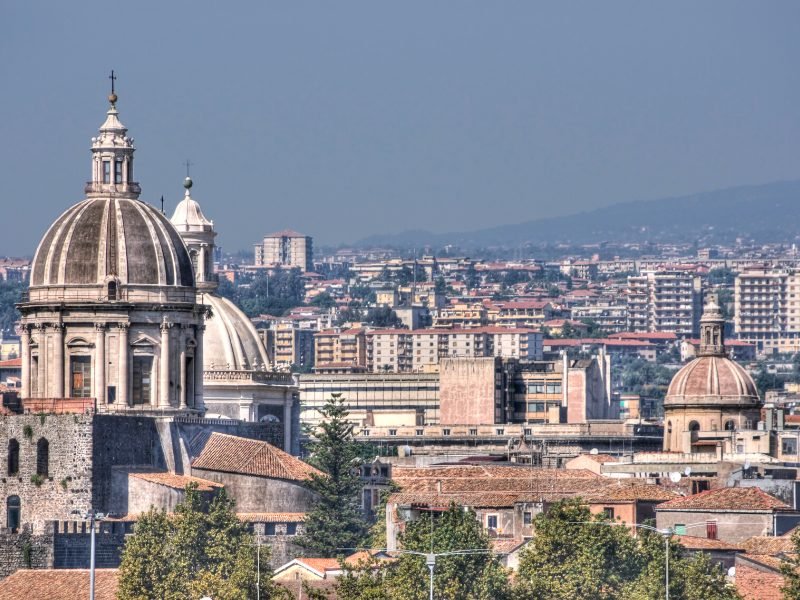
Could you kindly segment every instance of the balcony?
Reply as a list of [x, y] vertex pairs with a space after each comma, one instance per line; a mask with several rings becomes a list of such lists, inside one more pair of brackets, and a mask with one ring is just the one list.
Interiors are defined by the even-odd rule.
[[88, 194], [97, 193], [108, 193], [112, 194], [116, 193], [131, 194], [135, 194], [137, 195], [141, 193], [141, 188], [138, 182], [114, 183], [102, 183], [90, 181], [85, 184], [84, 193]]

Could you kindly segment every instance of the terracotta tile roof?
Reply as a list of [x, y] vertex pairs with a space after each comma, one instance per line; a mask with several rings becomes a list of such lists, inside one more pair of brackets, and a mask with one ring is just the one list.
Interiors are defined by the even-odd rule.
[[755, 487], [749, 488], [724, 488], [705, 491], [694, 495], [675, 499], [661, 504], [656, 507], [656, 511], [665, 510], [688, 510], [729, 511], [763, 511], [786, 510], [790, 508], [787, 504]]
[[345, 558], [344, 562], [350, 566], [356, 566], [360, 562], [366, 562], [375, 557], [376, 560], [380, 562], [392, 562], [397, 560], [394, 556], [390, 556], [389, 553], [379, 550], [364, 550], [362, 551], [356, 552]]
[[316, 468], [265, 442], [238, 437], [214, 432], [207, 437], [207, 441], [192, 463], [192, 468], [250, 475], [296, 481], [305, 481], [310, 479], [312, 474], [322, 474]]
[[780, 588], [783, 586], [783, 576], [778, 573], [764, 571], [745, 564], [736, 564], [736, 573], [735, 584], [738, 592], [744, 600], [783, 600], [783, 595]]
[[783, 553], [794, 552], [794, 545], [789, 537], [755, 536], [741, 542], [740, 545], [747, 553], [765, 555], [777, 555]]
[[493, 551], [498, 554], [508, 554], [514, 551], [523, 545], [527, 543], [528, 540], [524, 540], [511, 538], [492, 538], [490, 541]]
[[746, 553], [739, 556], [748, 561], [776, 571], [780, 571], [781, 565], [783, 562], [783, 558], [778, 556], [774, 556], [762, 554]]
[[618, 458], [611, 455], [605, 454], [584, 454], [580, 456], [582, 456], [597, 463], [603, 464], [605, 463], [616, 462]]
[[336, 570], [340, 568], [338, 559], [332, 558], [311, 558], [303, 557], [295, 560], [300, 563], [301, 563], [320, 573], [324, 574], [325, 570]]
[[[72, 600], [89, 596], [89, 571], [85, 569], [21, 569], [0, 581], [0, 598], [35, 600]], [[95, 569], [95, 600], [115, 600], [118, 586], [118, 569]]]
[[273, 523], [295, 523], [304, 522], [306, 517], [306, 513], [236, 513], [239, 519], [246, 522]]
[[584, 496], [586, 500], [593, 501], [643, 501], [660, 502], [672, 500], [679, 497], [678, 493], [664, 488], [662, 486], [634, 481], [619, 481], [595, 489]]
[[673, 538], [688, 550], [702, 550], [713, 551], [713, 550], [737, 552], [742, 550], [741, 545], [734, 545], [723, 541], [694, 536], [682, 535], [675, 535]]
[[21, 367], [22, 361], [20, 357], [15, 359], [11, 359], [0, 361], [0, 367], [9, 367], [7, 368]]
[[183, 489], [190, 483], [198, 483], [198, 491], [213, 491], [214, 489], [224, 487], [222, 484], [196, 477], [181, 475], [165, 472], [131, 472], [128, 476], [138, 479], [165, 486], [176, 489]]
[[525, 502], [531, 503], [542, 501], [552, 502], [564, 499], [571, 496], [570, 494], [550, 492], [468, 492], [456, 494], [443, 494], [419, 492], [406, 493], [401, 492], [390, 495], [388, 501], [396, 504], [426, 506], [436, 508], [447, 509], [452, 502], [459, 506], [465, 506], [483, 508], [496, 508], [511, 507], [515, 504]]
[[477, 477], [492, 478], [532, 478], [553, 480], [554, 479], [570, 479], [581, 478], [602, 480], [602, 477], [586, 469], [578, 469], [572, 470], [533, 468], [522, 466], [492, 465], [465, 465], [440, 465], [429, 467], [394, 467], [392, 471], [392, 478], [398, 481], [405, 479], [449, 479], [456, 478], [473, 479]]

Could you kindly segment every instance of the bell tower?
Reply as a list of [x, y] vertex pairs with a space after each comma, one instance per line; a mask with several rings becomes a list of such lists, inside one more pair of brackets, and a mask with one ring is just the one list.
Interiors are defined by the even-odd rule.
[[716, 294], [711, 294], [709, 300], [705, 305], [703, 314], [700, 321], [700, 332], [701, 336], [698, 354], [698, 356], [726, 356], [724, 341], [724, 329], [725, 321], [718, 303]]

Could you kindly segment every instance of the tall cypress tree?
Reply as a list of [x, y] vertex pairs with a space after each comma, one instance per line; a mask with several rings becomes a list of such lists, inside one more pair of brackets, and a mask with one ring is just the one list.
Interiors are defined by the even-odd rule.
[[349, 413], [344, 405], [342, 394], [334, 393], [321, 410], [323, 421], [311, 434], [309, 463], [318, 468], [323, 474], [313, 474], [308, 486], [318, 495], [317, 503], [307, 515], [305, 522], [305, 534], [297, 541], [311, 555], [328, 557], [348, 555], [353, 551], [347, 549], [360, 547], [365, 543], [368, 525], [360, 505], [361, 482], [359, 474], [361, 464], [360, 445], [354, 440], [353, 425], [348, 419]]

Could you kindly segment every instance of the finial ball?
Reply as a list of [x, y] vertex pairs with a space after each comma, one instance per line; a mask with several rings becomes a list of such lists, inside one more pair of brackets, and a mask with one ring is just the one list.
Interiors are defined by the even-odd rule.
[[113, 105], [116, 103], [118, 98], [116, 94], [112, 92], [108, 97], [109, 102]]
[[187, 176], [185, 179], [183, 184], [186, 189], [191, 189], [193, 182], [191, 178]]

